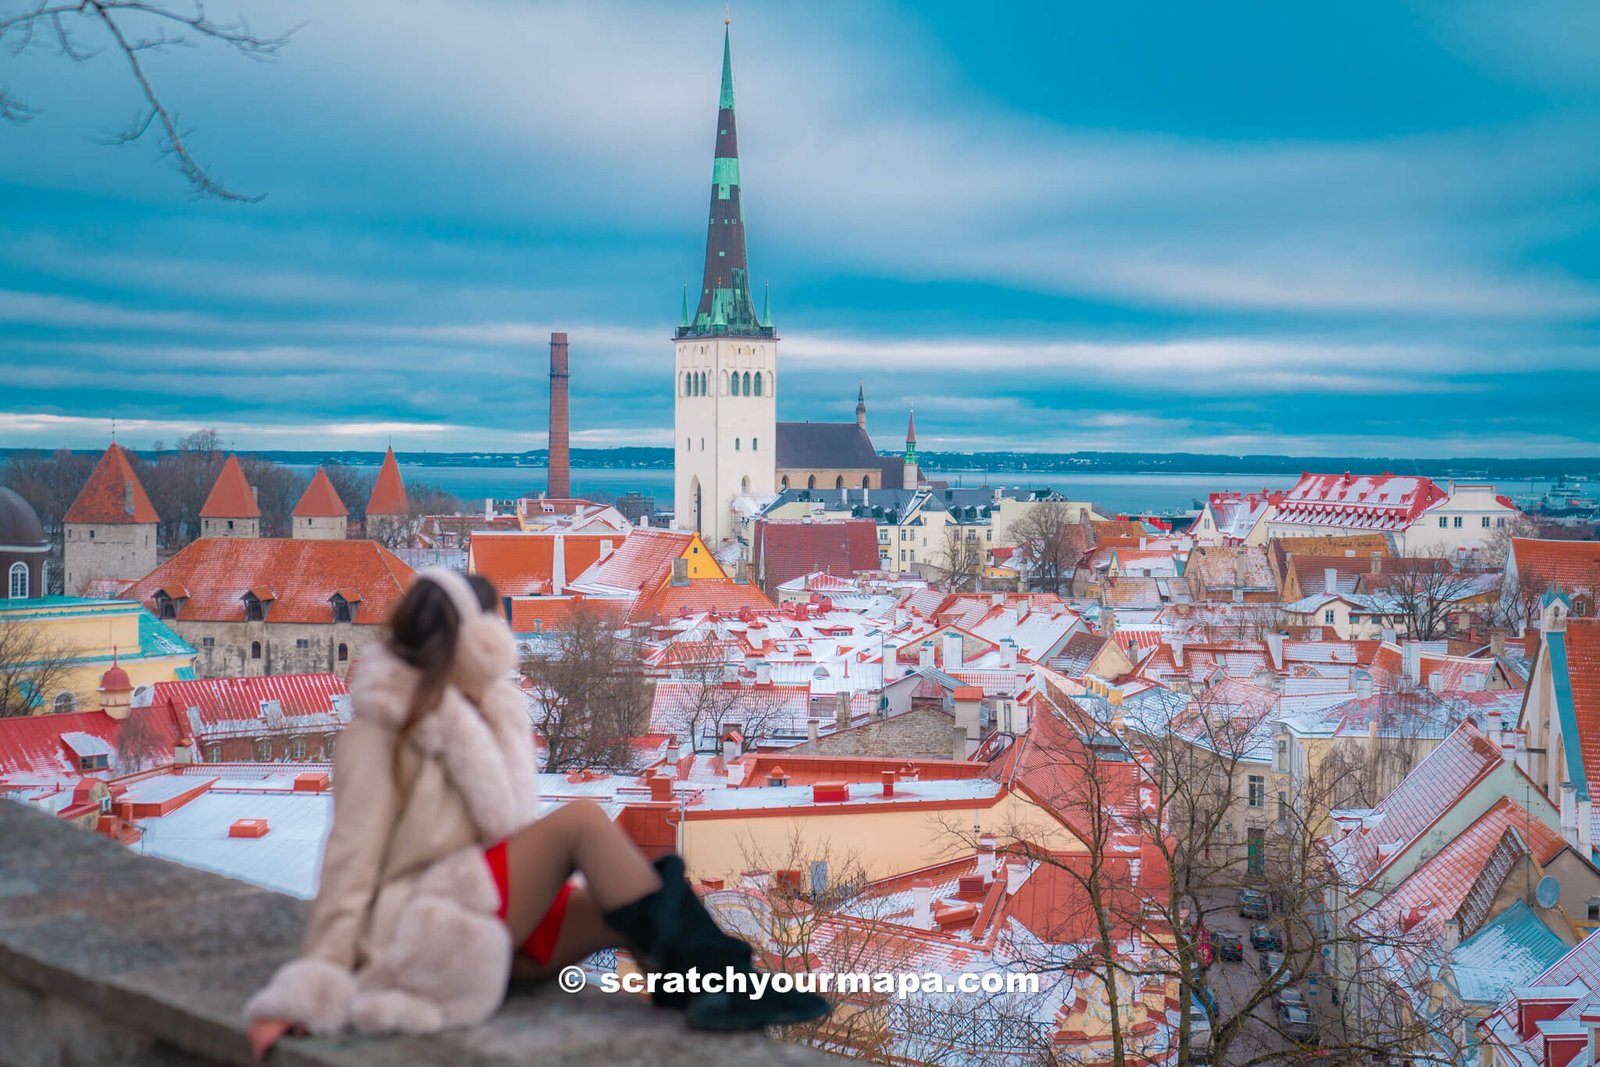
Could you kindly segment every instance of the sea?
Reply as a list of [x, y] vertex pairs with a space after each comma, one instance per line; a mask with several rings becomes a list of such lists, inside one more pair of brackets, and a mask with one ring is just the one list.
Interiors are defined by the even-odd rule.
[[[1175, 474], [1062, 473], [1008, 470], [924, 471], [927, 477], [966, 487], [1051, 488], [1074, 500], [1089, 500], [1101, 514], [1179, 514], [1199, 509], [1210, 492], [1286, 489], [1297, 479], [1287, 476], [1189, 473]], [[407, 482], [425, 482], [452, 493], [470, 505], [488, 498], [499, 500], [538, 495], [547, 489], [548, 471], [542, 466], [445, 466], [402, 463], [402, 473]], [[655, 498], [658, 509], [672, 507], [673, 473], [670, 469], [602, 468], [575, 467], [572, 472], [573, 494], [579, 497], [603, 493], [614, 498], [631, 491]], [[1500, 485], [1501, 491], [1518, 499], [1543, 495], [1551, 482], [1521, 480]], [[290, 468], [309, 475], [315, 467], [289, 464]]]

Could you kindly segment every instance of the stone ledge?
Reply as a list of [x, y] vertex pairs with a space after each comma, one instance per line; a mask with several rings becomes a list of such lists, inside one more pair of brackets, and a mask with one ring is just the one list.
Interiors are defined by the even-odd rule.
[[[206, 1064], [253, 1065], [240, 1015], [241, 1005], [299, 945], [305, 903], [223, 877], [134, 854], [122, 846], [15, 803], [0, 800], [0, 1019], [6, 1019], [6, 1039], [0, 1042], [0, 1067], [52, 1067], [112, 1063], [149, 1067]], [[837, 1061], [818, 1052], [752, 1035], [708, 1035], [686, 1029], [677, 1013], [657, 1012], [639, 1001], [592, 991], [572, 997], [548, 987], [516, 988], [498, 1015], [483, 1025], [424, 1037], [288, 1039], [266, 1061], [284, 1067], [367, 1067], [379, 1064], [464, 1067], [539, 1064], [692, 1064], [698, 1067], [756, 1063], [815, 1067]]]

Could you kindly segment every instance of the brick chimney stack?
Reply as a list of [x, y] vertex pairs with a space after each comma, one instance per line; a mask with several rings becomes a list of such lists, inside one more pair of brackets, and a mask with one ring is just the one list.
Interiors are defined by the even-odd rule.
[[550, 343], [550, 394], [547, 497], [560, 499], [571, 498], [570, 454], [569, 449], [569, 396], [568, 341], [566, 332], [552, 332]]

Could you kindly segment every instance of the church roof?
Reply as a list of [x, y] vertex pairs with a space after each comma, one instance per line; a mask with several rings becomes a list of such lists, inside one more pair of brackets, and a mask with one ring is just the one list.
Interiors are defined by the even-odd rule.
[[393, 449], [389, 446], [368, 500], [366, 514], [370, 516], [403, 516], [409, 514], [410, 507], [401, 475]]
[[686, 311], [677, 336], [775, 336], [768, 312], [758, 319], [749, 282], [735, 117], [730, 39], [725, 32], [723, 64], [705, 262], [701, 292], [692, 321]]
[[824, 469], [831, 470], [880, 469], [881, 463], [866, 431], [854, 422], [844, 423], [780, 422], [776, 425], [776, 468], [781, 469]]
[[44, 549], [49, 546], [36, 512], [26, 500], [14, 491], [0, 485], [0, 545]]
[[348, 511], [328, 477], [324, 469], [319, 468], [305, 492], [301, 497], [292, 512], [292, 517], [347, 517]]
[[260, 510], [236, 456], [230, 454], [200, 512], [201, 518], [260, 518]]
[[126, 453], [118, 443], [112, 441], [64, 517], [66, 523], [140, 524], [159, 522], [159, 517], [134, 471]]

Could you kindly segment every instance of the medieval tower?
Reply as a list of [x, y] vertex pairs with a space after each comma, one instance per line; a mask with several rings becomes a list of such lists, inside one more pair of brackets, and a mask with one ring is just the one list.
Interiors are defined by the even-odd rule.
[[730, 41], [726, 30], [702, 290], [692, 316], [686, 292], [680, 322], [675, 334], [675, 511], [677, 528], [699, 531], [712, 546], [739, 532], [733, 501], [742, 494], [770, 494], [775, 492], [777, 339], [768, 304], [758, 320], [749, 279], [735, 120]]

